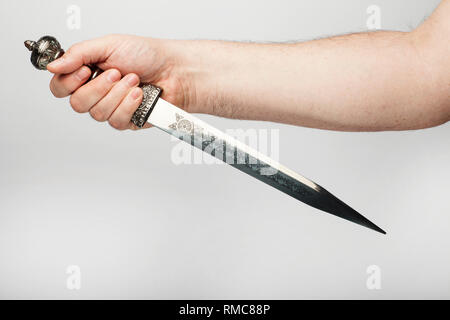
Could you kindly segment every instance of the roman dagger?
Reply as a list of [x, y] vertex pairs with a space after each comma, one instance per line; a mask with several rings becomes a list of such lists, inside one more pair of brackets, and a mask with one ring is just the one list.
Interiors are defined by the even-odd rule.
[[[147, 121], [154, 126], [221, 160], [247, 174], [269, 185], [302, 202], [320, 210], [379, 232], [385, 234], [383, 230], [352, 208], [319, 185], [283, 166], [276, 161], [193, 116], [181, 109], [160, 98], [161, 89], [150, 84], [141, 84], [140, 86], [143, 90], [143, 101], [134, 114], [131, 120], [137, 127], [142, 127]], [[63, 55], [64, 51], [57, 40], [50, 36], [43, 36], [37, 42], [28, 40], [24, 43], [31, 53], [31, 62], [37, 69], [46, 70], [47, 64]], [[92, 71], [91, 80], [103, 71], [95, 66], [89, 66]]]

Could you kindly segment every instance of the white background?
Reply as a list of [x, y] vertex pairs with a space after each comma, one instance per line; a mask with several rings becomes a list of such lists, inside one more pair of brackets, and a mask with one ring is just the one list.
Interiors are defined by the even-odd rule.
[[[72, 111], [67, 99], [55, 99], [47, 89], [51, 74], [33, 69], [22, 41], [48, 34], [56, 36], [65, 48], [78, 41], [110, 33], [125, 33], [180, 39], [211, 39], [269, 41], [303, 40], [351, 32], [366, 31], [367, 8], [374, 3], [381, 8], [382, 28], [407, 31], [418, 25], [438, 4], [439, 0], [253, 1], [29, 1], [9, 0], [0, 2], [1, 66], [0, 175], [0, 298], [98, 298], [201, 299], [253, 298], [276, 299], [324, 298], [450, 298], [450, 174], [449, 125], [415, 132], [365, 133], [338, 133], [270, 123], [229, 120], [206, 116], [201, 117], [219, 128], [280, 129], [280, 162], [312, 179], [348, 203], [388, 232], [385, 236], [313, 209], [226, 165], [175, 165], [171, 160], [171, 151], [175, 144], [166, 134], [155, 129], [137, 132], [119, 132]], [[68, 290], [66, 268], [72, 264], [81, 267], [81, 290]], [[368, 290], [366, 268], [377, 264], [381, 270], [381, 290]], [[71, 30], [67, 26], [67, 7], [73, 3], [81, 8], [81, 29]]]

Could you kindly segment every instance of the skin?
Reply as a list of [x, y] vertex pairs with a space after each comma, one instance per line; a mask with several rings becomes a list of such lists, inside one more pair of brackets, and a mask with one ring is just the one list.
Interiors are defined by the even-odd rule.
[[[81, 113], [89, 112], [96, 121], [108, 121], [116, 130], [136, 129], [129, 121], [142, 100], [142, 91], [138, 86], [138, 82], [151, 83], [163, 89], [162, 98], [192, 113], [203, 113], [232, 118], [272, 121], [314, 128], [345, 131], [369, 131], [421, 129], [440, 125], [450, 120], [450, 0], [443, 0], [432, 16], [412, 32], [395, 32], [383, 31], [354, 34], [294, 44], [260, 44], [202, 40], [198, 41], [170, 40], [123, 35], [112, 35], [75, 44], [59, 59], [48, 65], [48, 70], [55, 74], [49, 86], [56, 98], [69, 96], [72, 109]], [[91, 73], [86, 64], [95, 64], [106, 71], [92, 81], [85, 83]]]

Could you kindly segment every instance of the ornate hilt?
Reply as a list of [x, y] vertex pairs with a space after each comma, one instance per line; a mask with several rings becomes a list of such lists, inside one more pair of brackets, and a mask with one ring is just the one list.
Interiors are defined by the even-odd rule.
[[[37, 42], [29, 40], [25, 41], [24, 43], [27, 49], [31, 51], [31, 62], [38, 70], [46, 70], [49, 63], [62, 56], [64, 52], [56, 38], [49, 36], [45, 36], [40, 38]], [[161, 89], [150, 84], [141, 84], [140, 86], [143, 90], [143, 101], [134, 114], [131, 120], [137, 127], [141, 127], [145, 124], [161, 93]], [[92, 80], [104, 71], [95, 66], [89, 65], [88, 67], [91, 69], [92, 73], [88, 81]]]

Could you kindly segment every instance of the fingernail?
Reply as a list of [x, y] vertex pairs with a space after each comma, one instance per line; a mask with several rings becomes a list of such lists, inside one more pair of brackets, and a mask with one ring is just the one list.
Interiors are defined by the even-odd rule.
[[138, 84], [139, 80], [139, 79], [136, 75], [132, 74], [128, 75], [127, 79], [128, 85], [132, 87]]
[[115, 82], [119, 80], [121, 76], [121, 73], [120, 75], [119, 71], [114, 69], [114, 70], [109, 71], [107, 77], [107, 79], [111, 82]]
[[134, 88], [131, 94], [131, 97], [136, 100], [136, 99], [140, 98], [141, 94], [141, 89], [139, 88]]
[[79, 81], [83, 81], [84, 80], [88, 77], [90, 73], [88, 69], [86, 67], [82, 67], [75, 75], [75, 76]]
[[59, 66], [63, 64], [64, 64], [65, 60], [64, 56], [59, 58], [53, 61], [49, 64], [48, 63], [47, 67], [51, 66], [50, 67], [54, 68]]

